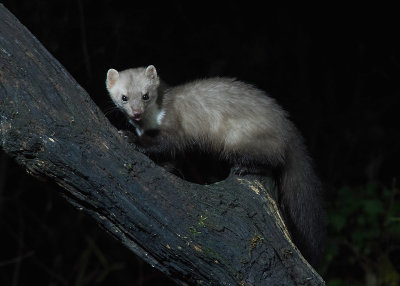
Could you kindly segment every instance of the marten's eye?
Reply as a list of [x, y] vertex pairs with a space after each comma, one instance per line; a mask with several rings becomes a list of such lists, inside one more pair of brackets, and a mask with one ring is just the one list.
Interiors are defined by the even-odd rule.
[[123, 100], [121, 101], [126, 101], [124, 102], [128, 101], [128, 97], [126, 95], [122, 95], [121, 99]]
[[149, 98], [149, 97], [148, 93], [144, 94], [143, 93], [142, 99], [144, 100], [148, 100]]

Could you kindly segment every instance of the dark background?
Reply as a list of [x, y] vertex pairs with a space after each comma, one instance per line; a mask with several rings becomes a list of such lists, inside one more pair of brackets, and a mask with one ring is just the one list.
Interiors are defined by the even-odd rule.
[[[292, 119], [302, 132], [327, 191], [327, 199], [335, 199], [337, 188], [365, 185], [372, 182], [392, 187], [399, 175], [398, 165], [400, 136], [398, 125], [400, 64], [399, 17], [394, 7], [354, 7], [334, 5], [329, 7], [261, 6], [231, 2], [225, 6], [200, 2], [179, 3], [174, 1], [161, 5], [157, 2], [93, 1], [18, 1], [2, 2], [42, 43], [86, 90], [104, 112], [112, 107], [105, 88], [105, 76], [108, 68], [123, 69], [154, 64], [162, 78], [171, 85], [209, 76], [231, 76], [251, 83], [268, 92], [290, 113]], [[140, 261], [101, 230], [87, 217], [67, 204], [59, 195], [59, 187], [30, 178], [4, 154], [0, 151], [0, 285], [29, 285], [35, 282], [45, 285], [153, 285], [160, 283], [167, 285], [164, 277]], [[118, 122], [118, 114], [110, 113], [109, 118]]]

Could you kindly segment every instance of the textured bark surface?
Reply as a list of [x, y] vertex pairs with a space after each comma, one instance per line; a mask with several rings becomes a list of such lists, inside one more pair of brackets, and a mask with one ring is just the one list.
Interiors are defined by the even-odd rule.
[[56, 182], [65, 189], [65, 195], [71, 203], [87, 212], [106, 230], [133, 252], [180, 284], [185, 285], [324, 285], [323, 280], [306, 262], [292, 243], [271, 194], [274, 190], [271, 181], [250, 176], [240, 177], [232, 176], [221, 182], [206, 186], [196, 185], [182, 180], [160, 168], [142, 154], [137, 152], [121, 137], [88, 95], [52, 56], [43, 47], [16, 18], [0, 4], [0, 147], [33, 175], [43, 177]]

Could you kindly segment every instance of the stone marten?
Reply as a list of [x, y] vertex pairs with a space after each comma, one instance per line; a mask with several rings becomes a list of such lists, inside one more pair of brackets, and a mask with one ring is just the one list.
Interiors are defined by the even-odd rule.
[[174, 156], [194, 146], [206, 152], [215, 154], [231, 163], [233, 171], [239, 175], [246, 173], [261, 174], [266, 170], [273, 170], [277, 172], [276, 180], [279, 190], [280, 206], [289, 222], [289, 228], [296, 244], [306, 259], [315, 266], [321, 257], [324, 237], [324, 214], [321, 184], [313, 169], [312, 161], [307, 152], [302, 137], [296, 127], [288, 118], [288, 114], [267, 94], [249, 84], [230, 78], [212, 78], [200, 80], [169, 88], [161, 81], [154, 66], [130, 69], [119, 72], [113, 68], [107, 71], [106, 86], [113, 101], [118, 108], [125, 113], [130, 123], [135, 127], [137, 135], [135, 141], [136, 147], [145, 154], [152, 155]]

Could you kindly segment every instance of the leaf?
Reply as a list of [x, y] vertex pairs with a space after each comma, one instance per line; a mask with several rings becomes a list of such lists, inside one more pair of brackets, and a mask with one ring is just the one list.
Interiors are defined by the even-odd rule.
[[396, 269], [387, 255], [384, 255], [384, 256], [380, 264], [380, 269], [383, 273], [383, 279], [385, 283], [385, 285], [394, 286], [395, 286], [399, 285], [400, 279], [400, 275], [398, 271], [396, 271]]
[[365, 212], [370, 216], [375, 217], [379, 215], [384, 213], [384, 209], [382, 201], [377, 199], [367, 199], [362, 201], [362, 205]]
[[335, 231], [339, 232], [343, 229], [346, 224], [346, 217], [343, 216], [338, 213], [334, 214], [331, 214], [329, 218], [330, 223], [335, 230]]

